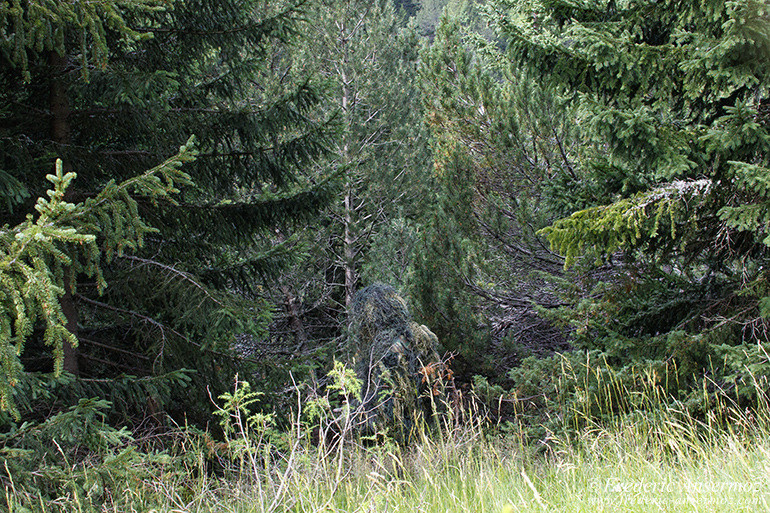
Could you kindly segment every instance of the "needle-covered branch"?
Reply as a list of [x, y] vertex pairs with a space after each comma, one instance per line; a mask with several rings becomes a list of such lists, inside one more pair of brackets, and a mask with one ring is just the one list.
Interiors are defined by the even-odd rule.
[[[132, 194], [140, 194], [157, 202], [173, 201], [171, 196], [179, 191], [179, 187], [191, 183], [189, 176], [180, 169], [181, 165], [194, 159], [195, 152], [192, 137], [176, 155], [143, 174], [120, 183], [110, 181], [97, 196], [80, 203], [69, 203], [64, 196], [77, 175], [73, 172], [64, 173], [61, 160], [57, 160], [55, 173], [45, 177], [53, 184], [46, 196], [39, 198], [35, 207], [38, 215], [29, 214], [24, 222], [12, 227], [7, 225], [0, 229], [0, 368], [0, 409], [16, 413], [13, 398], [13, 390], [23, 369], [20, 359], [25, 343], [37, 325], [43, 325], [45, 343], [53, 352], [55, 374], [62, 372], [63, 344], [68, 343], [77, 346], [77, 338], [65, 328], [66, 320], [60, 301], [66, 289], [75, 290], [74, 277], [80, 274], [95, 278], [98, 290], [103, 291], [106, 286], [102, 273], [102, 265], [127, 250], [133, 250], [141, 246], [145, 235], [154, 231], [140, 216]], [[70, 281], [65, 283], [65, 276], [71, 276]]]

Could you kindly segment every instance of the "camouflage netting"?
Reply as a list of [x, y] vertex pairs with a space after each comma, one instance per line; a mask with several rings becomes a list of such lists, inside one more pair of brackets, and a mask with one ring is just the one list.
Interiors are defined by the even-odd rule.
[[352, 333], [351, 339], [352, 351], [355, 355], [357, 373], [362, 382], [362, 409], [365, 416], [363, 423], [369, 432], [381, 427], [391, 427], [403, 434], [409, 434], [416, 420], [431, 410], [431, 398], [433, 394], [430, 369], [440, 364], [438, 338], [427, 328], [412, 321], [405, 300], [397, 294], [394, 288], [381, 284], [374, 284], [359, 291], [354, 297], [350, 310]]

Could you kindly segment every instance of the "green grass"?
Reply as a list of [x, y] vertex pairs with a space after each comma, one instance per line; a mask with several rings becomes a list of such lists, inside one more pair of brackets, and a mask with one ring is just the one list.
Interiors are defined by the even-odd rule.
[[[341, 468], [338, 460], [322, 462], [298, 450], [291, 468], [275, 469], [258, 485], [248, 478], [214, 478], [204, 475], [195, 479], [178, 471], [147, 478], [116, 494], [106, 511], [231, 512], [438, 512], [586, 511], [770, 511], [770, 439], [765, 431], [753, 427], [749, 432], [695, 433], [690, 427], [670, 418], [655, 426], [642, 420], [610, 429], [596, 427], [584, 430], [576, 440], [550, 440], [544, 454], [527, 454], [513, 437], [484, 439], [479, 431], [458, 428], [439, 442], [426, 440], [408, 450], [381, 447], [374, 449], [352, 448], [346, 452]], [[56, 503], [67, 511], [89, 511], [85, 501], [65, 492]], [[6, 503], [11, 511], [23, 511], [11, 492], [6, 494]], [[58, 509], [54, 503], [33, 508], [45, 511]]]
[[306, 433], [297, 429], [276, 444], [240, 425], [232, 432], [245, 434], [252, 442], [233, 436], [227, 448], [219, 446], [219, 456], [231, 469], [218, 474], [209, 472], [217, 454], [207, 456], [201, 438], [190, 435], [180, 438], [177, 456], [164, 466], [156, 464], [151, 471], [131, 473], [122, 486], [106, 491], [71, 488], [62, 490], [59, 499], [45, 503], [30, 501], [30, 496], [6, 484], [4, 506], [10, 511], [74, 511], [232, 513], [303, 512], [520, 512], [561, 511], [567, 512], [666, 511], [770, 511], [770, 416], [765, 413], [750, 413], [720, 404], [706, 419], [698, 419], [681, 409], [661, 406], [646, 413], [627, 414], [602, 425], [583, 419], [584, 427], [568, 436], [551, 436], [532, 445], [515, 427], [504, 432], [481, 428], [480, 422], [467, 421], [405, 448], [390, 442], [365, 447], [348, 437], [342, 446], [320, 448], [308, 442]]

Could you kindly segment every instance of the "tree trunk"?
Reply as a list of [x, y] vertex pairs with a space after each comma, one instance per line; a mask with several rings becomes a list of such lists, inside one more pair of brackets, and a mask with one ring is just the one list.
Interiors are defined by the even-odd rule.
[[344, 233], [343, 237], [344, 251], [343, 256], [344, 260], [345, 280], [344, 289], [345, 287], [345, 307], [349, 308], [354, 294], [357, 280], [357, 274], [355, 268], [355, 239], [352, 232], [353, 227], [352, 212], [352, 193], [349, 187], [345, 194], [344, 203]]
[[296, 345], [294, 349], [295, 352], [300, 351], [305, 345], [307, 341], [307, 335], [300, 314], [297, 297], [293, 293], [290, 286], [282, 284], [281, 288], [285, 299], [285, 308], [289, 323], [289, 326], [294, 335]]
[[[344, 285], [345, 295], [345, 305], [349, 310], [355, 290], [357, 279], [357, 274], [355, 268], [355, 247], [356, 241], [353, 231], [353, 216], [354, 204], [352, 180], [350, 174], [353, 170], [349, 169], [344, 198], [344, 217], [343, 252], [345, 279]], [[342, 60], [339, 70], [342, 87], [342, 96], [341, 100], [344, 125], [342, 160], [344, 165], [351, 165], [349, 142], [352, 114], [350, 83], [347, 76], [348, 58], [348, 48], [347, 44], [349, 36], [346, 32], [345, 26], [342, 22], [339, 26], [340, 30], [340, 43], [342, 47]]]
[[[61, 153], [61, 148], [71, 144], [71, 128], [69, 123], [70, 107], [66, 84], [67, 58], [52, 50], [48, 55], [48, 63], [50, 71], [49, 97], [50, 119], [50, 134], [52, 139], [59, 147], [58, 154], [62, 161], [64, 174], [72, 170], [71, 163], [67, 157]], [[66, 329], [77, 337], [78, 333], [78, 313], [70, 285], [72, 277], [71, 270], [67, 269], [64, 274], [64, 286], [65, 292], [60, 301], [62, 310], [66, 318]], [[79, 371], [77, 347], [65, 341], [63, 348], [63, 367], [64, 371], [77, 375]], [[72, 193], [71, 188], [65, 195], [66, 200]]]

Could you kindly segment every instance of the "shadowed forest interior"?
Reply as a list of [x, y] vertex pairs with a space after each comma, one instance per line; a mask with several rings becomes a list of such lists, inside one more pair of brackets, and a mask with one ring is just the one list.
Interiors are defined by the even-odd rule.
[[[768, 403], [770, 312], [770, 180], [770, 1], [720, 0], [0, 0], [0, 478], [5, 492], [0, 511], [616, 511], [619, 507], [670, 508], [685, 498], [692, 511], [706, 511], [717, 497], [724, 511], [757, 511], [770, 502], [770, 411]], [[637, 486], [651, 484], [656, 505]]]

